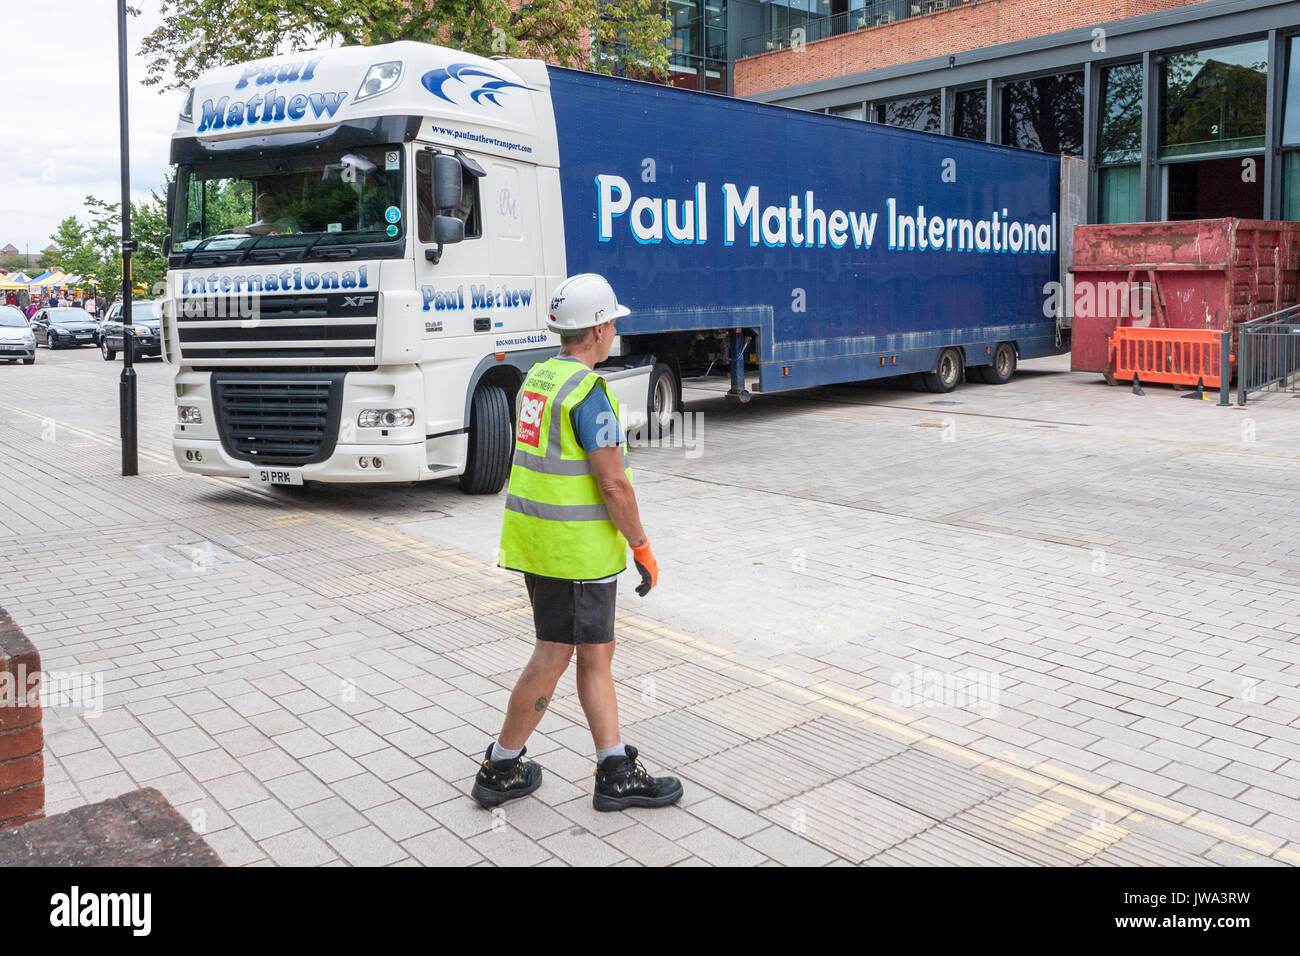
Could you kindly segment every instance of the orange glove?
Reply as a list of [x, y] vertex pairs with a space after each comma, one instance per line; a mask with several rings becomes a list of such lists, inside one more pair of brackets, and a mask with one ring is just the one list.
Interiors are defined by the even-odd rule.
[[647, 539], [642, 545], [632, 547], [635, 565], [641, 576], [641, 584], [636, 587], [636, 593], [643, 597], [657, 584], [658, 566]]

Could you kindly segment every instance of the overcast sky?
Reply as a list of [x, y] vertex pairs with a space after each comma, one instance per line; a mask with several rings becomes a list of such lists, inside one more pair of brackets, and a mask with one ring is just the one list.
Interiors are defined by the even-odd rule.
[[[6, 4], [0, 24], [5, 47], [0, 56], [0, 143], [5, 158], [0, 164], [0, 247], [12, 242], [23, 253], [27, 242], [33, 254], [46, 246], [59, 221], [73, 213], [84, 220], [83, 199], [88, 193], [109, 201], [120, 200], [119, 129], [115, 0], [37, 0]], [[132, 196], [139, 202], [161, 186], [168, 163], [169, 142], [184, 94], [140, 85], [145, 72], [143, 61], [135, 56], [141, 38], [158, 23], [157, 0], [135, 0], [142, 16], [128, 19], [130, 152]]]

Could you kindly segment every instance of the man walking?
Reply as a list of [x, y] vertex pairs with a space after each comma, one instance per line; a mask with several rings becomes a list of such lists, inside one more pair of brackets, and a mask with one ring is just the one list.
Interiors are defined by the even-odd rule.
[[522, 572], [532, 606], [537, 639], [532, 656], [513, 689], [500, 737], [487, 749], [471, 795], [486, 808], [533, 793], [541, 783], [541, 767], [524, 759], [526, 739], [538, 725], [576, 649], [578, 696], [592, 733], [597, 759], [593, 804], [599, 811], [670, 805], [682, 797], [682, 786], [675, 777], [652, 778], [638, 762], [638, 750], [621, 742], [612, 672], [617, 575], [625, 569], [629, 541], [642, 581], [636, 592], [644, 597], [657, 583], [657, 565], [641, 524], [615, 397], [593, 366], [607, 358], [616, 335], [614, 319], [628, 314], [603, 277], [586, 273], [568, 278], [556, 288], [550, 304], [549, 328], [562, 337], [559, 355], [532, 368], [521, 388], [515, 450], [509, 482], [498, 564]]

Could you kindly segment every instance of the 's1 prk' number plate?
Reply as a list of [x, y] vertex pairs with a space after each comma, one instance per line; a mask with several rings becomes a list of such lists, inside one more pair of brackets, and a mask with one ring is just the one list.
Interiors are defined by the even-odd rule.
[[253, 482], [261, 484], [286, 485], [303, 485], [303, 477], [301, 471], [286, 469], [260, 468], [253, 470], [250, 476]]

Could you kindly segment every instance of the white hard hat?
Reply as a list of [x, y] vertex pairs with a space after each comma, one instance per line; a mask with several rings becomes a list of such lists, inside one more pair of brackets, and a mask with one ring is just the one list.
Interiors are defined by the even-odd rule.
[[554, 332], [589, 328], [629, 314], [631, 310], [618, 304], [616, 297], [609, 283], [601, 275], [587, 273], [568, 277], [554, 290], [550, 303], [548, 326]]

